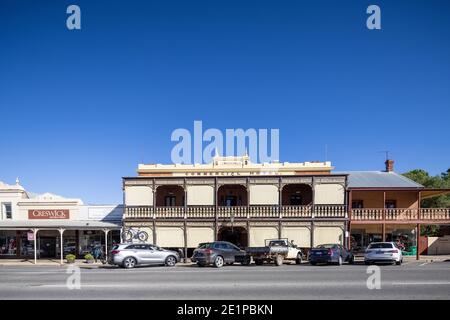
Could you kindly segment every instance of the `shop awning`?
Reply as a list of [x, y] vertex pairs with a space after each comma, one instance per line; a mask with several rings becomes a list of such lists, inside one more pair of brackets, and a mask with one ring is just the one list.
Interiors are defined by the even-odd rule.
[[66, 229], [81, 230], [104, 229], [120, 229], [122, 225], [121, 221], [88, 221], [60, 220], [50, 220], [34, 221], [24, 220], [20, 221], [16, 220], [11, 220], [7, 221], [3, 220], [4, 221], [0, 221], [0, 229], [15, 229], [15, 230], [36, 228], [41, 229], [57, 229], [61, 228]]
[[448, 194], [450, 194], [450, 189], [432, 188], [425, 188], [420, 191], [421, 197], [421, 199], [424, 199], [438, 196]]

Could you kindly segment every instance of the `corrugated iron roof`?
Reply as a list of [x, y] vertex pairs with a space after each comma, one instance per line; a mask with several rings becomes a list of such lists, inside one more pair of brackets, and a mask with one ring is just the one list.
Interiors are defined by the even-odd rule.
[[351, 188], [424, 188], [423, 186], [411, 180], [404, 176], [394, 172], [372, 171], [348, 171], [344, 172], [333, 172], [340, 174], [348, 174], [348, 187]]

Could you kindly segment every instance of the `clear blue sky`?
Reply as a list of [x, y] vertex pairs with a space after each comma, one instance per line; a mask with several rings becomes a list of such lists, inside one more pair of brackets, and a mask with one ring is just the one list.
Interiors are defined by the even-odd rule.
[[[168, 163], [174, 143], [170, 141], [171, 132], [178, 127], [192, 129], [194, 120], [202, 120], [205, 128], [280, 128], [280, 161], [324, 160], [326, 143], [329, 157], [338, 170], [377, 170], [383, 168], [384, 156], [380, 150], [390, 150], [399, 172], [421, 167], [435, 175], [450, 168], [450, 1], [234, 1], [230, 0], [150, 1], [39, 1], [1, 0], [0, 8], [0, 180], [13, 183], [17, 175], [28, 190], [39, 193], [47, 191], [71, 197], [80, 197], [87, 203], [122, 203], [121, 177], [134, 175], [138, 163]], [[366, 27], [366, 7], [377, 3], [382, 9], [382, 31], [369, 31]], [[66, 7], [71, 4], [80, 5], [82, 13], [82, 31], [69, 31], [66, 27]]]

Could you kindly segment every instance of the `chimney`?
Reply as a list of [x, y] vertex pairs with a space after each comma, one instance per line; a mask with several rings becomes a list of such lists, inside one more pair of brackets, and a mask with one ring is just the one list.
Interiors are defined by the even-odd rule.
[[394, 160], [388, 159], [385, 162], [385, 171], [388, 172], [393, 172], [394, 170]]

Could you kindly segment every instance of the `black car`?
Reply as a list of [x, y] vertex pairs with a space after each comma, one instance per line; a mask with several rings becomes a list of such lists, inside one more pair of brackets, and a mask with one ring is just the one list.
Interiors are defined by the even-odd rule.
[[345, 249], [342, 245], [338, 244], [323, 244], [311, 249], [309, 253], [309, 261], [311, 265], [315, 265], [318, 263], [322, 263], [342, 265], [344, 261], [350, 263], [348, 264], [353, 264], [354, 260], [354, 256], [352, 252]]
[[192, 255], [191, 261], [196, 263], [200, 266], [212, 265], [219, 268], [226, 264], [230, 265], [234, 263], [240, 263], [244, 265], [250, 264], [250, 258], [244, 250], [242, 250], [233, 244], [229, 242], [223, 241], [218, 241], [214, 242], [206, 243], [201, 243], [198, 248], [194, 250], [193, 257]]

